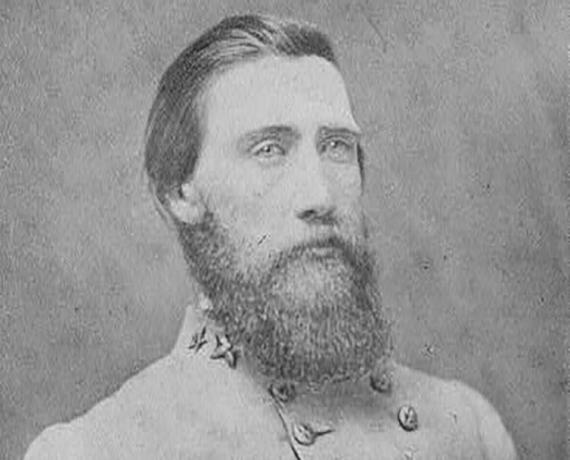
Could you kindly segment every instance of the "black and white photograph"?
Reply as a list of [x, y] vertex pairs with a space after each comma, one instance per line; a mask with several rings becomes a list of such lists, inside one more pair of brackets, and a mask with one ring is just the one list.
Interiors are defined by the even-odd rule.
[[197, 459], [274, 460], [567, 460], [570, 257], [568, 114], [569, 10], [564, 1], [496, 0], [167, 0], [161, 3], [148, 0], [0, 0], [0, 460], [186, 460]]

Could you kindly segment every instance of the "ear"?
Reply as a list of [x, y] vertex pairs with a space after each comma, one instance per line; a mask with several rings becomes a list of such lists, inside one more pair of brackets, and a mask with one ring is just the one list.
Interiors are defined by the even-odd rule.
[[205, 206], [202, 197], [193, 182], [189, 182], [183, 184], [177, 189], [167, 195], [167, 200], [170, 213], [177, 219], [185, 223], [193, 225], [200, 223], [205, 212]]

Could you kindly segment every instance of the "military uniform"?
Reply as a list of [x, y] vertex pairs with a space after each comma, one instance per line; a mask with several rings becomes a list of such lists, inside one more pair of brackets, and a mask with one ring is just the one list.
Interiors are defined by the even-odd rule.
[[173, 351], [125, 383], [119, 391], [70, 423], [50, 426], [33, 442], [26, 455], [25, 460], [179, 459], [428, 459], [494, 459], [507, 460], [516, 458], [514, 446], [497, 413], [479, 393], [456, 381], [444, 381], [410, 369], [389, 360], [383, 360], [374, 371], [359, 380], [336, 383], [319, 392], [301, 392], [289, 382], [273, 382], [252, 376], [240, 360], [239, 353], [215, 327], [198, 325], [189, 312]]

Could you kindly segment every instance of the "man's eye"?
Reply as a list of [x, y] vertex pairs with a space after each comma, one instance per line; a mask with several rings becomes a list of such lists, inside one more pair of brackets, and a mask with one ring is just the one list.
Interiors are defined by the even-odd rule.
[[261, 144], [253, 149], [253, 156], [254, 156], [260, 159], [274, 159], [280, 157], [285, 156], [285, 149], [277, 143], [273, 142], [267, 142]]
[[356, 142], [343, 139], [333, 138], [335, 139], [329, 139], [323, 142], [320, 147], [320, 153], [326, 155], [335, 161], [344, 162], [352, 161], [356, 158], [357, 148]]

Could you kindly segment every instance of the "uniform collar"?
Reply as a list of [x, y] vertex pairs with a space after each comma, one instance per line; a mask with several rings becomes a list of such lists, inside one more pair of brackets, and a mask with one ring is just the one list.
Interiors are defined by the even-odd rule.
[[[182, 326], [172, 353], [188, 355], [189, 351], [193, 350], [197, 352], [208, 344], [208, 353], [210, 357], [215, 354], [216, 348], [223, 351], [222, 347], [231, 348], [237, 350], [232, 344], [228, 342], [224, 329], [208, 318], [208, 312], [212, 307], [211, 302], [205, 294], [200, 293], [196, 304], [187, 306]], [[377, 393], [390, 393], [392, 388], [394, 362], [390, 357], [379, 360], [374, 370], [359, 380], [368, 379], [368, 383]], [[257, 381], [268, 388], [275, 387], [284, 382], [273, 382], [260, 375], [255, 375], [254, 369], [247, 369]], [[341, 381], [339, 386], [346, 386]], [[330, 385], [337, 386], [336, 382]]]
[[[227, 340], [224, 329], [208, 318], [208, 312], [212, 307], [210, 299], [200, 292], [196, 304], [188, 306], [172, 353], [187, 355], [192, 350], [196, 352], [204, 348], [206, 356], [215, 357], [217, 352], [224, 352], [224, 347], [239, 352], [241, 351]], [[383, 358], [378, 361], [374, 370], [358, 380], [369, 380], [365, 383], [378, 393], [389, 394], [392, 389], [393, 371], [394, 363], [391, 358]], [[259, 375], [252, 369], [246, 369], [259, 384], [268, 388], [281, 386], [284, 382], [275, 382]], [[331, 386], [345, 387], [352, 384], [350, 379], [346, 382], [330, 383]]]
[[[319, 394], [299, 393], [295, 387], [282, 382], [275, 382], [258, 375], [242, 364], [241, 351], [228, 341], [222, 328], [209, 319], [207, 313], [211, 306], [210, 299], [200, 294], [197, 305], [188, 307], [173, 351], [191, 366], [193, 359], [207, 358], [214, 366], [222, 366], [226, 372], [236, 372], [236, 367], [240, 368], [237, 372], [247, 374], [253, 383], [269, 396], [280, 419], [288, 442], [298, 459], [303, 451], [322, 437], [332, 436], [342, 424], [346, 403], [358, 410], [364, 411], [366, 407], [372, 406], [377, 398], [390, 398], [393, 388], [394, 361], [389, 358], [380, 359], [375, 369], [357, 381], [333, 382], [330, 387]], [[397, 418], [400, 425], [405, 431], [415, 431], [418, 427], [417, 414], [412, 406], [404, 405], [397, 411]]]
[[179, 332], [178, 337], [173, 349], [173, 354], [186, 353], [194, 335], [205, 327], [209, 332], [220, 333], [222, 332], [220, 328], [207, 318], [206, 312], [211, 308], [211, 301], [203, 294], [199, 294], [198, 300], [195, 305], [191, 304], [187, 306], [184, 318]]

